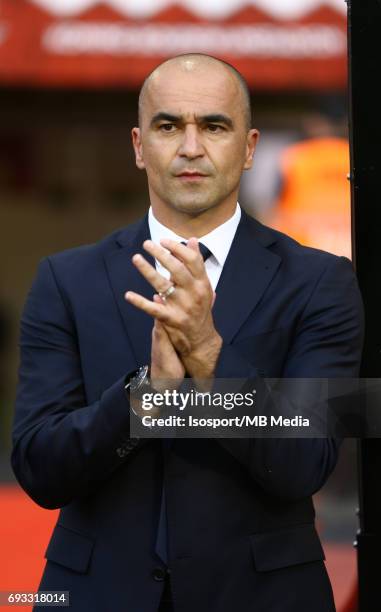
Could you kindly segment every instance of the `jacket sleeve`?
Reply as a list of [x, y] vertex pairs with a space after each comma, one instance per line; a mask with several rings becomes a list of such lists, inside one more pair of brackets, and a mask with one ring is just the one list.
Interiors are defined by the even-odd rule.
[[124, 389], [124, 376], [105, 391], [98, 401], [87, 405], [74, 322], [70, 310], [59, 290], [49, 259], [41, 261], [36, 278], [28, 296], [21, 319], [19, 380], [13, 429], [12, 466], [19, 483], [35, 502], [46, 508], [58, 508], [93, 490], [124, 462], [134, 455], [136, 448], [144, 442], [129, 436], [130, 412]]
[[[358, 376], [362, 348], [364, 327], [362, 301], [350, 261], [345, 258], [332, 257], [322, 273], [309, 298], [298, 324], [293, 343], [290, 347], [282, 376], [286, 378], [349, 378]], [[339, 440], [331, 438], [296, 438], [292, 439], [268, 438], [244, 439], [219, 439], [220, 444], [248, 469], [253, 478], [269, 493], [286, 499], [297, 499], [310, 496], [321, 488], [334, 468], [338, 457]], [[215, 374], [217, 378], [241, 377], [258, 375], [252, 365], [243, 358], [233, 346], [223, 346]]]

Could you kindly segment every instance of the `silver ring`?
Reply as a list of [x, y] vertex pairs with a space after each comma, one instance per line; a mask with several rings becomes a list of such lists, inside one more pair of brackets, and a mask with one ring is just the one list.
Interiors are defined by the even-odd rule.
[[159, 295], [165, 302], [167, 298], [175, 292], [175, 290], [176, 290], [174, 285], [170, 285], [164, 292], [159, 292]]

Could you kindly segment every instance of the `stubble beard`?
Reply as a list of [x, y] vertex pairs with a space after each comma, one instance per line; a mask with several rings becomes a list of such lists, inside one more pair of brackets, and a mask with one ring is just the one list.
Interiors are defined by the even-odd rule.
[[166, 203], [172, 208], [182, 213], [195, 216], [213, 208], [217, 206], [226, 199], [227, 195], [216, 190], [202, 190], [199, 186], [193, 185], [187, 185], [176, 191], [172, 189], [169, 193], [166, 194]]

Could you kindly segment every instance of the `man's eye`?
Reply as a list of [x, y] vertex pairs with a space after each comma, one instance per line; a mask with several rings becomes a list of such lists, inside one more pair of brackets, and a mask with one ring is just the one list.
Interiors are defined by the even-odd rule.
[[213, 133], [217, 133], [223, 130], [223, 128], [221, 125], [215, 124], [208, 124], [207, 127], [208, 131]]
[[161, 124], [159, 127], [160, 130], [166, 132], [170, 132], [174, 131], [176, 127], [175, 124], [171, 123], [167, 123], [165, 124]]

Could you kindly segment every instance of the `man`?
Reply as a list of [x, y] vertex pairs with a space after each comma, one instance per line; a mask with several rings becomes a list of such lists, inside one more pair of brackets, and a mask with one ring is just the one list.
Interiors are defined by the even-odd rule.
[[249, 218], [236, 204], [241, 172], [250, 167], [259, 133], [250, 127], [249, 96], [241, 76], [230, 66], [206, 55], [188, 54], [164, 62], [147, 79], [140, 94], [139, 127], [132, 130], [137, 166], [146, 170], [151, 206], [148, 217], [96, 244], [58, 254], [42, 261], [22, 317], [20, 380], [14, 428], [13, 467], [21, 485], [40, 506], [62, 509], [46, 553], [47, 562], [40, 590], [69, 590], [71, 610], [98, 612], [212, 611], [217, 612], [318, 612], [334, 610], [332, 594], [323, 561], [324, 555], [315, 530], [311, 495], [322, 486], [336, 464], [338, 443], [329, 439], [176, 439], [170, 444], [131, 437], [128, 389], [149, 374], [142, 366], [150, 365], [152, 383], [189, 376], [195, 379], [270, 377], [348, 377], [357, 375], [362, 336], [361, 302], [350, 261], [307, 248]]

